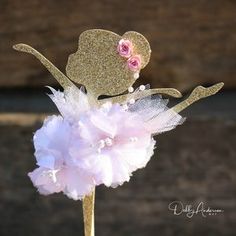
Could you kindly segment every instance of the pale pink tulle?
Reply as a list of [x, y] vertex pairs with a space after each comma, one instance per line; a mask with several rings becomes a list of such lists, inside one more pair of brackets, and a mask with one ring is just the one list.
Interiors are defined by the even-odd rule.
[[28, 174], [33, 183], [40, 193], [46, 195], [62, 191], [69, 197], [75, 200], [82, 199], [83, 196], [91, 192], [94, 186], [94, 181], [92, 177], [82, 169], [74, 165], [72, 158], [69, 153], [70, 143], [71, 143], [73, 127], [68, 121], [60, 116], [52, 116], [46, 119], [42, 127], [36, 132], [34, 136], [35, 155], [39, 168]]
[[115, 187], [129, 181], [130, 177], [135, 170], [145, 167], [153, 154], [155, 143], [153, 139], [153, 135], [173, 129], [177, 125], [183, 123], [183, 118], [172, 110], [168, 109], [166, 105], [168, 101], [164, 100], [159, 97], [149, 97], [138, 100], [133, 104], [129, 104], [127, 109], [119, 104], [112, 104], [107, 102], [98, 108], [91, 107], [87, 95], [76, 87], [67, 89], [64, 93], [55, 90], [51, 88], [52, 93], [51, 98], [56, 105], [62, 116], [51, 116], [44, 123], [41, 129], [36, 132], [34, 136], [35, 155], [37, 162], [38, 168], [29, 174], [33, 183], [42, 194], [51, 194], [57, 192], [63, 192], [69, 197], [75, 200], [80, 199], [89, 194], [95, 186], [102, 184], [109, 186]]

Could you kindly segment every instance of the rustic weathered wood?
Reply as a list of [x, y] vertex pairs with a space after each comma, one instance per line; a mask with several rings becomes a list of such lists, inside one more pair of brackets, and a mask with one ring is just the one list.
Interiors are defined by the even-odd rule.
[[195, 0], [169, 1], [163, 0], [157, 1], [153, 0], [149, 1], [142, 0], [138, 1], [128, 0], [124, 2], [120, 1], [93, 0], [89, 2], [84, 0], [60, 1], [43, 1], [38, 0], [8, 1], [3, 0], [0, 4], [0, 68], [1, 76], [0, 87], [13, 86], [41, 86], [56, 83], [49, 73], [32, 56], [20, 54], [12, 50], [12, 45], [23, 42], [31, 45], [40, 51], [60, 69], [64, 72], [68, 55], [76, 51], [78, 36], [84, 30], [92, 28], [105, 28], [121, 34], [129, 30], [135, 30], [145, 35], [148, 39], [152, 47], [152, 55], [150, 64], [145, 69], [138, 83], [151, 83], [153, 87], [174, 87], [182, 91], [189, 89], [199, 84], [211, 84], [221, 81], [225, 82], [225, 88], [236, 88], [236, 82], [236, 46], [236, 32], [235, 28], [236, 20], [235, 16], [236, 2], [229, 0], [201, 1]]
[[[236, 164], [235, 160], [236, 152], [235, 144], [236, 134], [236, 121], [231, 119], [223, 120], [204, 119], [200, 120], [189, 120], [183, 125], [171, 132], [157, 136], [158, 145], [154, 155], [146, 168], [135, 172], [129, 183], [115, 189], [98, 186], [96, 194], [96, 234], [104, 236], [129, 236], [133, 235], [140, 236], [160, 235], [165, 236], [182, 236], [209, 235], [226, 236], [235, 235], [236, 229], [236, 203], [235, 199], [236, 193]], [[28, 126], [21, 126], [20, 121], [16, 119], [16, 124], [2, 125], [2, 119], [0, 125], [0, 171], [1, 175], [0, 182], [0, 235], [6, 236], [19, 235], [29, 236], [54, 235], [63, 236], [83, 236], [83, 224], [81, 202], [75, 202], [60, 194], [56, 194], [47, 197], [39, 195], [27, 176], [27, 173], [35, 168], [35, 161], [33, 155], [32, 134], [40, 125], [32, 126], [31, 115], [27, 116], [30, 121]], [[199, 215], [189, 219], [185, 215], [175, 216], [168, 209], [168, 204], [175, 200], [180, 200], [184, 203], [196, 205], [201, 201], [212, 208], [224, 209], [224, 214], [204, 218]]]

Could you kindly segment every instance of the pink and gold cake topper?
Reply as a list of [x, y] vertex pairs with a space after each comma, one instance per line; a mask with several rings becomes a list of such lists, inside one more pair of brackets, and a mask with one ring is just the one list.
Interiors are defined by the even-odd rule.
[[[64, 89], [63, 93], [52, 88], [50, 97], [59, 110], [60, 115], [48, 116], [43, 125], [34, 135], [35, 158], [38, 166], [34, 171], [29, 173], [30, 179], [41, 194], [46, 195], [62, 192], [71, 199], [78, 200], [83, 200], [83, 208], [85, 228], [85, 236], [94, 236], [94, 209], [95, 187], [102, 184], [108, 187], [116, 187], [129, 180], [133, 172], [140, 168], [144, 168], [153, 154], [155, 143], [153, 136], [170, 130], [183, 123], [184, 118], [178, 113], [199, 99], [210, 96], [216, 93], [224, 86], [222, 82], [207, 88], [200, 86], [196, 87], [188, 98], [171, 108], [167, 107], [168, 100], [157, 94], [162, 94], [178, 98], [182, 96], [178, 90], [171, 88], [161, 88], [151, 89], [147, 86], [141, 85], [136, 90], [132, 86], [139, 77], [140, 71], [148, 64], [151, 53], [150, 45], [143, 35], [133, 31], [127, 32], [121, 36], [109, 31], [98, 29], [84, 31], [80, 36], [78, 49], [75, 53], [69, 56], [65, 75], [40, 53], [28, 45], [22, 44], [14, 45], [14, 49], [34, 55], [49, 71]], [[101, 95], [111, 96], [100, 100]], [[80, 84], [80, 88], [75, 85]]]

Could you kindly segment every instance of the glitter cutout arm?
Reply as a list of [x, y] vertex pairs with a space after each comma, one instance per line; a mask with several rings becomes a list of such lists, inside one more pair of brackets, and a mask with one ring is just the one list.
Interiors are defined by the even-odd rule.
[[181, 91], [180, 93], [177, 89], [171, 88], [155, 88], [157, 89], [152, 89], [141, 91], [137, 92], [139, 93], [127, 94], [118, 96], [107, 99], [103, 99], [102, 102], [106, 101], [110, 101], [113, 103], [122, 103], [126, 102], [126, 101], [129, 96], [129, 99], [139, 99], [152, 95], [157, 94], [157, 93], [166, 95], [171, 96], [177, 98], [181, 98], [182, 96]]
[[194, 89], [188, 98], [183, 101], [172, 108], [171, 109], [175, 111], [177, 113], [181, 112], [183, 110], [195, 102], [201, 99], [215, 94], [223, 87], [224, 83], [222, 82], [220, 83], [218, 83], [210, 87], [206, 88], [202, 86], [199, 86]]
[[40, 53], [35, 49], [28, 45], [24, 44], [17, 44], [12, 47], [15, 49], [15, 50], [28, 53], [34, 55], [47, 69], [54, 77], [64, 89], [69, 86], [71, 86], [69, 87], [75, 86], [69, 79], [68, 77], [67, 77], [55, 66], [47, 59]]

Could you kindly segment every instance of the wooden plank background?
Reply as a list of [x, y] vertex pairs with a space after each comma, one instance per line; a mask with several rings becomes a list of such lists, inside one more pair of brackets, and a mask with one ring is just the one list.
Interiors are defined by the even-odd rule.
[[[236, 0], [88, 0], [0, 0], [0, 236], [16, 236], [83, 235], [81, 201], [76, 203], [61, 194], [56, 194], [46, 197], [40, 196], [32, 185], [26, 174], [36, 166], [33, 151], [32, 134], [39, 127], [46, 112], [55, 112], [56, 108], [45, 94], [44, 85], [57, 85], [53, 78], [40, 63], [30, 55], [20, 54], [12, 49], [13, 44], [23, 42], [33, 46], [41, 52], [64, 72], [68, 55], [76, 51], [79, 34], [85, 30], [93, 28], [104, 28], [120, 34], [130, 30], [135, 30], [146, 36], [152, 47], [151, 63], [144, 70], [137, 84], [150, 83], [154, 87], [174, 87], [186, 92], [198, 84], [207, 85], [221, 81], [225, 81], [225, 89], [235, 90], [236, 86]], [[96, 235], [108, 236], [157, 236], [193, 236], [197, 235], [216, 236], [236, 236], [236, 159], [236, 114], [235, 107], [236, 96], [234, 91], [226, 91], [192, 106], [185, 124], [170, 132], [157, 137], [157, 147], [151, 161], [145, 169], [136, 172], [130, 182], [116, 189], [110, 189], [100, 186], [97, 190], [96, 199]], [[197, 205], [201, 201], [212, 208], [223, 209], [223, 214], [204, 218], [199, 215], [189, 219], [184, 215], [176, 217], [168, 209], [168, 204], [175, 200], [180, 200], [185, 204]]]
[[39, 86], [55, 83], [51, 76], [39, 62], [33, 56], [20, 54], [12, 50], [12, 44], [23, 42], [31, 45], [41, 52], [64, 72], [68, 55], [76, 50], [79, 33], [92, 28], [101, 28], [108, 29], [121, 34], [129, 30], [135, 30], [145, 35], [151, 43], [153, 53], [150, 64], [143, 72], [139, 83], [150, 83], [154, 86], [163, 87], [172, 86], [183, 91], [189, 89], [198, 84], [208, 84], [222, 81], [226, 83], [226, 88], [236, 88], [236, 19], [235, 15], [236, 1], [228, 0], [216, 0], [212, 1], [206, 0], [129, 0], [123, 1], [119, 0], [81, 1], [71, 0], [50, 1], [34, 0], [14, 1], [0, 0], [0, 87]]
[[[98, 186], [96, 196], [96, 236], [194, 236], [198, 235], [207, 236], [235, 236], [236, 228], [236, 190], [235, 186], [236, 182], [235, 142], [236, 136], [236, 122], [227, 120], [193, 120], [189, 119], [185, 124], [170, 132], [157, 136], [157, 146], [155, 153], [147, 167], [135, 172], [129, 183], [115, 189]], [[53, 235], [64, 236], [83, 236], [83, 230], [81, 202], [71, 200], [61, 194], [54, 194], [47, 197], [39, 195], [26, 174], [35, 168], [35, 161], [33, 155], [33, 148], [31, 142], [32, 134], [40, 125], [32, 122], [36, 117], [28, 114], [28, 125], [22, 124], [22, 120], [4, 126], [0, 125], [0, 171], [1, 175], [0, 182], [0, 236], [49, 236]], [[193, 205], [195, 209], [199, 202], [214, 209], [223, 209], [223, 213], [213, 216], [202, 217], [199, 213], [190, 219], [184, 214], [177, 216], [168, 210], [168, 205], [175, 200]]]

